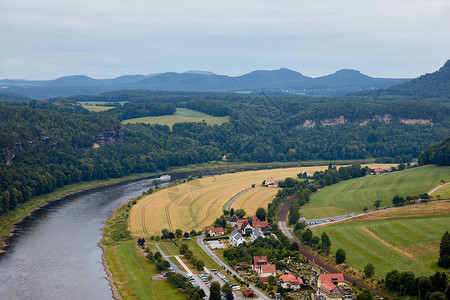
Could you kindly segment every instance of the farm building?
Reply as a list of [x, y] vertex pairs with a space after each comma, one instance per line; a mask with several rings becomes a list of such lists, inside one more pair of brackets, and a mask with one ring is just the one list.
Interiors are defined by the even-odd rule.
[[374, 175], [378, 175], [384, 171], [382, 168], [373, 168], [371, 174]]
[[276, 180], [272, 177], [269, 178], [264, 181], [264, 185], [267, 187], [278, 187], [278, 181]]

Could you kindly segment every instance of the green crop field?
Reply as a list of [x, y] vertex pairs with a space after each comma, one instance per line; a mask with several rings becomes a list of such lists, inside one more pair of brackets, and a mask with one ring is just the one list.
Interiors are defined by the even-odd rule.
[[427, 192], [441, 183], [441, 179], [446, 182], [450, 180], [450, 167], [424, 166], [407, 170], [377, 175], [370, 175], [360, 178], [353, 179], [341, 182], [324, 188], [311, 196], [310, 202], [304, 207], [300, 208], [300, 215], [308, 219], [321, 218], [335, 216], [344, 214], [348, 212], [362, 212], [365, 206], [370, 210], [374, 209], [374, 204], [375, 200], [382, 200], [381, 207], [391, 205], [392, 198], [396, 195], [403, 196], [413, 196], [418, 194]]
[[[399, 218], [352, 221], [311, 229], [316, 236], [325, 231], [329, 235], [332, 245], [331, 253], [342, 247], [345, 251], [349, 265], [361, 271], [367, 263], [372, 263], [375, 267], [375, 276], [384, 277], [386, 273], [394, 269], [401, 271], [411, 270], [417, 275], [429, 275], [438, 270], [437, 262], [439, 254], [439, 243], [444, 232], [450, 229], [450, 214], [443, 215]], [[368, 233], [365, 228], [380, 238], [378, 239]]]
[[436, 191], [433, 195], [441, 199], [449, 199], [450, 197], [450, 185], [446, 185], [448, 186], [445, 186]]
[[229, 116], [221, 117], [217, 117], [205, 114], [194, 110], [183, 108], [177, 108], [174, 115], [168, 115], [152, 117], [147, 117], [137, 118], [125, 120], [122, 123], [126, 124], [131, 123], [140, 123], [155, 124], [168, 125], [171, 129], [174, 124], [178, 123], [195, 122], [203, 122], [203, 120], [210, 125], [220, 125], [229, 121]]

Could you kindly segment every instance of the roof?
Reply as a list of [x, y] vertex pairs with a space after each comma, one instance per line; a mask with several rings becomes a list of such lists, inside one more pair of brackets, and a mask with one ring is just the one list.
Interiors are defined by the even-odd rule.
[[253, 228], [252, 231], [252, 235], [256, 237], [257, 238], [261, 236], [265, 237], [264, 236], [264, 235], [260, 228]]
[[217, 232], [215, 233], [220, 232], [224, 232], [224, 229], [221, 227], [217, 228], [211, 228], [210, 231], [213, 232]]
[[244, 295], [248, 297], [249, 296], [254, 296], [254, 291], [250, 289], [247, 289], [243, 291]]
[[246, 219], [245, 222], [242, 223], [241, 228], [244, 229], [249, 225], [249, 223]]
[[266, 264], [268, 265], [261, 265], [261, 272], [264, 273], [269, 273], [276, 272], [276, 268], [275, 265], [271, 264]]
[[381, 168], [374, 168], [373, 171], [376, 172], [381, 172], [384, 170]]
[[259, 221], [259, 219], [255, 216], [254, 216], [249, 219], [253, 222], [254, 221]]
[[303, 280], [302, 279], [297, 277], [291, 273], [288, 274], [280, 276], [280, 281], [281, 279], [284, 283], [295, 284], [303, 284]]
[[321, 286], [320, 287], [321, 290], [328, 294], [331, 294], [332, 292], [336, 287], [337, 286], [330, 282], [323, 282]]
[[255, 265], [255, 266], [259, 263], [268, 263], [268, 261], [267, 256], [254, 256], [253, 259], [253, 265]]
[[235, 219], [238, 220], [238, 217], [235, 215], [231, 215], [233, 216], [229, 216], [227, 219], [227, 221], [231, 221], [233, 218], [237, 218]]
[[234, 230], [231, 234], [232, 237], [237, 240], [243, 238], [242, 236], [238, 231]]
[[319, 277], [322, 283], [327, 282], [332, 283], [345, 282], [343, 273], [333, 273], [331, 274], [320, 274]]
[[238, 218], [237, 223], [242, 223], [249, 222], [245, 219], [239, 219]]
[[267, 220], [265, 221], [253, 221], [252, 226], [255, 228], [259, 228], [263, 229], [267, 227], [268, 227], [268, 222]]

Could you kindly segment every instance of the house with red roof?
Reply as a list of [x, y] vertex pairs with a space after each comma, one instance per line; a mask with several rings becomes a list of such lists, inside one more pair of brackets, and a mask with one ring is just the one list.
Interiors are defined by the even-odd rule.
[[346, 284], [344, 279], [344, 275], [341, 273], [333, 273], [331, 274], [320, 274], [318, 281], [318, 288], [317, 295], [323, 297], [327, 300], [342, 300], [343, 292], [341, 291], [341, 287], [343, 288]]
[[264, 221], [253, 221], [252, 223], [252, 227], [254, 228], [258, 228], [262, 230], [263, 231], [269, 231], [270, 229], [269, 224], [268, 226], [268, 221], [266, 220]]
[[265, 281], [267, 281], [264, 279], [266, 279], [270, 276], [276, 276], [276, 269], [275, 265], [271, 264], [267, 264], [265, 265], [261, 265], [259, 268], [258, 272], [260, 280]]
[[224, 229], [221, 227], [217, 228], [211, 228], [209, 231], [210, 236], [212, 237], [216, 237], [224, 235]]
[[301, 278], [297, 277], [293, 274], [291, 273], [290, 273], [280, 276], [281, 286], [282, 288], [287, 289], [297, 290], [301, 289], [302, 285], [303, 285], [303, 281]]
[[267, 256], [254, 256], [253, 258], [253, 262], [252, 269], [256, 271], [263, 265], [267, 265], [268, 264], [268, 260]]
[[373, 168], [371, 174], [374, 175], [378, 175], [384, 171], [382, 168]]
[[248, 298], [253, 298], [255, 296], [254, 291], [250, 289], [247, 289], [243, 291], [244, 296]]

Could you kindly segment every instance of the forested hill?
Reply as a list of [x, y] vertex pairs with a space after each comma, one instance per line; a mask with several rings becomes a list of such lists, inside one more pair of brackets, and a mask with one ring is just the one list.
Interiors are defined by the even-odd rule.
[[401, 84], [388, 88], [362, 92], [354, 95], [371, 98], [393, 98], [404, 97], [416, 99], [433, 98], [437, 98], [450, 100], [450, 59], [439, 70], [433, 73], [424, 75]]
[[422, 152], [419, 157], [419, 164], [423, 165], [428, 164], [433, 164], [441, 166], [450, 166], [450, 136], [438, 144], [430, 146], [428, 149]]
[[[70, 183], [100, 179], [119, 177], [133, 173], [163, 171], [169, 167], [216, 161], [226, 154], [229, 160], [256, 162], [352, 159], [387, 157], [395, 158], [399, 161], [408, 161], [432, 144], [437, 143], [449, 135], [450, 123], [450, 107], [447, 101], [376, 101], [308, 98], [302, 97], [268, 97], [264, 94], [258, 95], [174, 93], [136, 91], [102, 95], [100, 99], [119, 99], [129, 103], [104, 112], [92, 113], [77, 104], [77, 97], [47, 101], [0, 101], [0, 214], [16, 207], [18, 203], [27, 201], [33, 196], [48, 192]], [[230, 121], [221, 125], [210, 126], [205, 123], [176, 123], [170, 132], [169, 126], [137, 124], [124, 125], [119, 122], [121, 118], [138, 114], [171, 114], [175, 107], [186, 107], [217, 116], [230, 115]], [[90, 99], [83, 95], [79, 101]]]
[[56, 97], [88, 94], [92, 95], [115, 90], [137, 90], [141, 89], [163, 91], [189, 91], [212, 92], [255, 92], [268, 91], [281, 94], [282, 93], [303, 94], [311, 96], [342, 96], [352, 91], [359, 91], [369, 89], [389, 87], [406, 81], [408, 79], [374, 78], [363, 74], [355, 70], [340, 70], [332, 74], [315, 78], [309, 77], [297, 72], [284, 68], [277, 70], [258, 70], [239, 76], [229, 76], [197, 71], [180, 73], [170, 72], [160, 74], [142, 75], [126, 75], [111, 79], [95, 79], [83, 75], [67, 76], [47, 81], [26, 81], [0, 80], [0, 86], [7, 91], [39, 99]]

